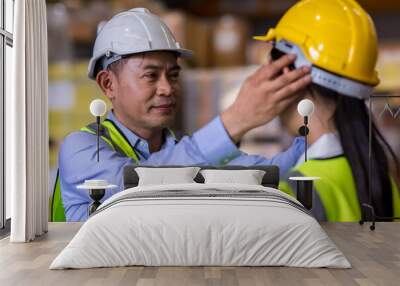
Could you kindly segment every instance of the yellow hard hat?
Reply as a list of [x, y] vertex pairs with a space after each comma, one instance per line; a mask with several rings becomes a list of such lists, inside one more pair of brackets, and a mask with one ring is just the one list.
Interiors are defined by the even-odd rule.
[[289, 9], [281, 19], [276, 27], [270, 29], [265, 36], [253, 37], [257, 40], [278, 42], [276, 41], [285, 40], [299, 47], [311, 64], [334, 74], [372, 86], [378, 85], [379, 81], [378, 75], [375, 69], [378, 53], [378, 46], [376, 33], [374, 25], [368, 13], [354, 0], [302, 0]]

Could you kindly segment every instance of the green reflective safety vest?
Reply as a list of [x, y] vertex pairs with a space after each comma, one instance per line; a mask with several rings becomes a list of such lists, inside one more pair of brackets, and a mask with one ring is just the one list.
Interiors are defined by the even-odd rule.
[[[128, 157], [132, 159], [136, 162], [139, 163], [139, 158], [136, 152], [122, 132], [119, 129], [112, 121], [106, 119], [101, 123], [100, 130], [100, 138], [110, 145], [111, 148], [123, 156]], [[55, 222], [59, 222], [66, 221], [65, 214], [65, 210], [62, 201], [60, 182], [59, 174], [59, 170], [57, 170], [57, 175], [52, 197], [50, 199], [50, 203], [49, 220]], [[97, 123], [91, 123], [85, 127], [81, 128], [81, 131], [91, 133], [89, 134], [97, 135]], [[176, 138], [172, 131], [170, 129], [169, 131], [174, 138]]]
[[[292, 169], [287, 177], [294, 176], [314, 176], [322, 178], [314, 182], [314, 191], [317, 196], [319, 201], [322, 205], [322, 210], [327, 221], [337, 222], [358, 221], [361, 219], [361, 210], [358, 198], [356, 186], [348, 160], [343, 156], [325, 159], [312, 159]], [[393, 205], [393, 212], [394, 216], [400, 216], [400, 197], [399, 192], [393, 179], [391, 177]], [[280, 182], [279, 189], [290, 195], [295, 196], [295, 182], [285, 180]]]

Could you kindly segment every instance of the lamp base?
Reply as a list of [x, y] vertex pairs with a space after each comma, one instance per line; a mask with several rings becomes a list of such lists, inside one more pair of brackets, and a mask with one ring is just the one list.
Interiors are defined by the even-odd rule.
[[312, 203], [313, 201], [313, 181], [321, 179], [318, 177], [290, 177], [289, 179], [293, 181], [296, 181], [297, 185], [297, 192], [296, 197], [299, 202], [302, 203], [303, 206], [309, 210], [311, 210], [313, 205]]
[[297, 181], [297, 200], [301, 202], [304, 206], [305, 207], [309, 210], [312, 208], [312, 203], [313, 191], [312, 193], [313, 187], [313, 181]]
[[90, 189], [89, 192], [90, 197], [95, 201], [90, 205], [88, 210], [89, 216], [97, 210], [97, 209], [101, 204], [100, 200], [104, 197], [105, 193], [105, 189]]

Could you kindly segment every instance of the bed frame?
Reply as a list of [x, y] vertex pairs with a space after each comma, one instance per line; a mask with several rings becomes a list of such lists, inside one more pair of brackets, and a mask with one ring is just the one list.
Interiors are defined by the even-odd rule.
[[[279, 167], [272, 165], [264, 166], [266, 165], [254, 166], [241, 166], [230, 165], [226, 166], [199, 166], [202, 170], [207, 169], [233, 170], [246, 170], [251, 169], [262, 170], [267, 171], [262, 180], [262, 185], [267, 187], [278, 188], [279, 180]], [[158, 166], [147, 166], [133, 165], [129, 165], [124, 167], [124, 172], [123, 176], [124, 180], [124, 189], [135, 187], [138, 185], [139, 177], [135, 170], [136, 167], [162, 168], [181, 167], [189, 167], [187, 166], [178, 165]], [[204, 179], [202, 175], [198, 173], [194, 180], [198, 183], [204, 183]], [[195, 164], [190, 166], [196, 166]]]

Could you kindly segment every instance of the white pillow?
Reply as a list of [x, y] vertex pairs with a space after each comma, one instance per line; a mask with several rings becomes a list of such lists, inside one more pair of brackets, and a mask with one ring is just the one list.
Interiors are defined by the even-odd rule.
[[197, 167], [190, 167], [172, 168], [174, 167], [168, 168], [156, 168], [137, 167], [135, 170], [139, 177], [138, 186], [153, 185], [174, 184], [195, 183], [194, 179], [201, 168]]
[[266, 172], [262, 170], [225, 170], [211, 169], [201, 170], [200, 172], [204, 178], [206, 183], [231, 183], [242, 184], [257, 185], [261, 185], [264, 176]]

